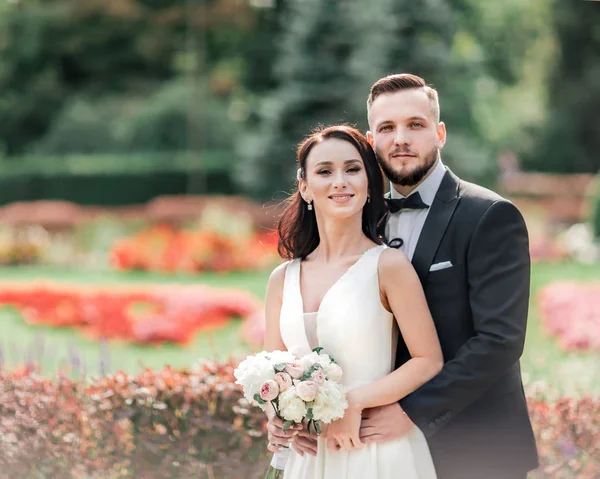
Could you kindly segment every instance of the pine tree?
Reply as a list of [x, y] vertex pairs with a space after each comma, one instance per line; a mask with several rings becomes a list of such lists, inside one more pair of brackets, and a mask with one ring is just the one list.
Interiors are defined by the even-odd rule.
[[281, 192], [289, 191], [296, 178], [295, 153], [296, 145], [314, 128], [320, 125], [354, 121], [349, 115], [351, 97], [356, 94], [354, 87], [356, 83], [348, 67], [357, 39], [356, 32], [352, 32], [352, 23], [348, 21], [350, 10], [349, 3], [326, 0], [297, 0], [290, 2], [284, 15], [285, 27], [275, 71], [279, 87], [264, 99], [260, 112], [260, 129], [249, 134], [242, 144], [240, 153], [244, 159], [237, 172], [240, 182], [254, 195], [263, 198], [281, 198]]
[[600, 111], [600, 5], [594, 2], [568, 2], [554, 1], [554, 15], [559, 44], [559, 59], [552, 74], [549, 94], [550, 116], [544, 131], [539, 137], [538, 149], [527, 160], [526, 167], [540, 171], [548, 171], [570, 173], [595, 172], [600, 169], [600, 135], [598, 135], [598, 111]]

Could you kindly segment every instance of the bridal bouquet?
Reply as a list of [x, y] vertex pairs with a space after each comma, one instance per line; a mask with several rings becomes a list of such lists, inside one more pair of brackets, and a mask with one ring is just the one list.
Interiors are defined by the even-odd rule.
[[[275, 412], [284, 422], [283, 430], [287, 430], [294, 424], [302, 423], [306, 419], [309, 432], [313, 429], [319, 434], [321, 433], [321, 424], [327, 424], [342, 417], [347, 406], [344, 389], [340, 383], [343, 373], [339, 365], [327, 354], [321, 352], [323, 348], [315, 348], [311, 353], [299, 357], [287, 351], [262, 352], [248, 357], [240, 363], [234, 372], [236, 383], [242, 386], [245, 398], [252, 404], [265, 410], [270, 402]], [[281, 451], [274, 455], [270, 470], [277, 471], [283, 470], [289, 451]], [[279, 476], [267, 473], [267, 478]]]

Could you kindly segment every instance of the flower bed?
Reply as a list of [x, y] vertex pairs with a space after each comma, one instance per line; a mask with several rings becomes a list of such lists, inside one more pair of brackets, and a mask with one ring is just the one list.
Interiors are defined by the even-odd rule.
[[140, 343], [172, 342], [182, 344], [189, 342], [200, 329], [224, 325], [233, 317], [249, 317], [261, 308], [260, 302], [251, 294], [241, 290], [208, 288], [204, 286], [172, 286], [84, 287], [49, 285], [38, 286], [6, 284], [0, 286], [0, 305], [15, 305], [28, 323], [79, 328], [94, 338], [118, 339]]
[[257, 234], [230, 236], [214, 231], [197, 231], [179, 230], [166, 226], [158, 226], [119, 241], [113, 246], [111, 263], [117, 268], [123, 270], [137, 270], [171, 272], [199, 273], [208, 271], [217, 272], [253, 270], [269, 267], [278, 260], [276, 249], [276, 237], [272, 234]]
[[600, 283], [555, 282], [541, 289], [538, 295], [538, 303], [545, 329], [550, 333], [557, 336], [562, 347], [568, 350], [589, 349], [600, 349]]
[[[262, 478], [270, 455], [266, 451], [264, 415], [258, 408], [249, 407], [239, 386], [234, 384], [233, 372], [236, 363], [204, 363], [189, 371], [167, 369], [160, 371], [148, 370], [136, 376], [121, 373], [93, 380], [85, 384], [64, 378], [53, 380], [32, 376], [26, 369], [18, 373], [0, 373], [0, 479], [17, 478], [84, 478], [88, 479], [145, 478]], [[531, 417], [537, 440], [541, 465], [533, 474], [534, 478], [593, 479], [600, 475], [600, 398], [563, 399], [548, 403], [539, 390], [528, 395]]]

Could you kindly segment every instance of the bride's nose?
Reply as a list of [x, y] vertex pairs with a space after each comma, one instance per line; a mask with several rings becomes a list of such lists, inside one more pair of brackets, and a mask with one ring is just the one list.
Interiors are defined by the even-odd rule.
[[346, 179], [345, 175], [343, 171], [338, 171], [335, 175], [333, 179], [333, 187], [337, 189], [338, 188], [345, 188], [346, 186]]

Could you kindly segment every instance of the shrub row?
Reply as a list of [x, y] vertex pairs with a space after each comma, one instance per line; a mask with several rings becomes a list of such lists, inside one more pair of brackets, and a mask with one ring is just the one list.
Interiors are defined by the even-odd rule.
[[142, 203], [161, 195], [222, 193], [227, 194], [235, 193], [228, 160], [230, 153], [216, 151], [197, 154], [174, 152], [159, 154], [101, 155], [73, 155], [62, 157], [32, 157], [4, 160], [0, 162], [2, 174], [0, 178], [0, 205], [15, 201], [64, 200], [86, 205], [105, 205], [110, 206]]
[[[0, 374], [0, 479], [17, 478], [146, 478], [261, 478], [270, 456], [265, 449], [264, 415], [258, 408], [249, 407], [233, 378], [234, 362], [216, 363], [205, 362], [188, 371], [180, 371], [167, 368], [161, 371], [148, 370], [134, 376], [122, 373], [81, 383], [61, 377], [53, 380], [33, 376], [27, 370]], [[537, 439], [541, 465], [532, 475], [536, 478], [589, 479], [600, 477], [600, 398], [560, 399], [549, 403], [539, 389], [529, 394], [530, 412]]]

